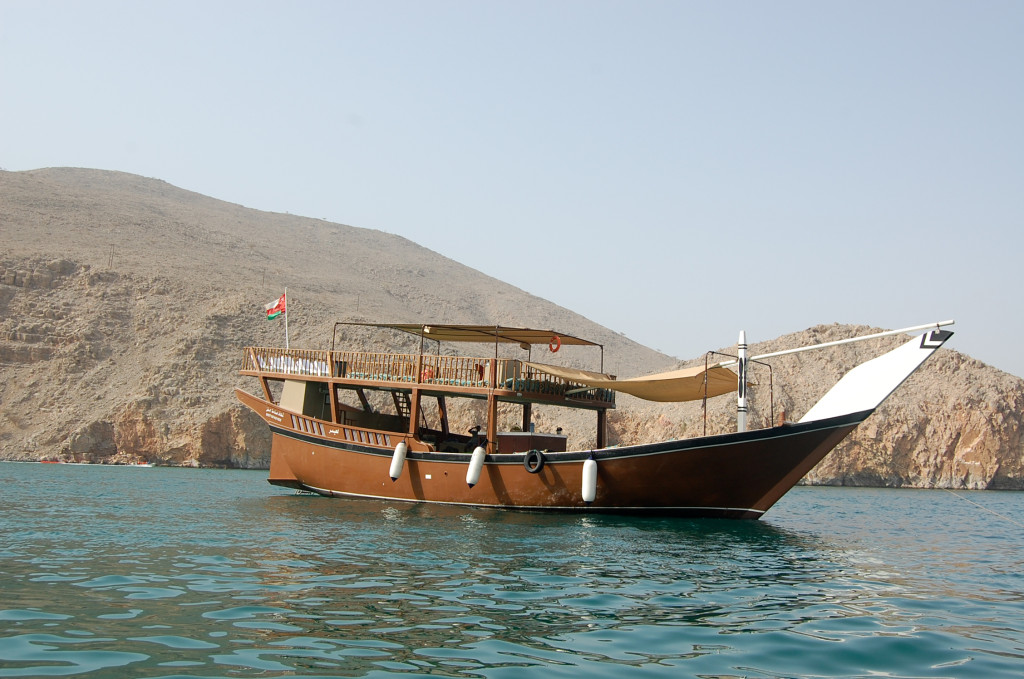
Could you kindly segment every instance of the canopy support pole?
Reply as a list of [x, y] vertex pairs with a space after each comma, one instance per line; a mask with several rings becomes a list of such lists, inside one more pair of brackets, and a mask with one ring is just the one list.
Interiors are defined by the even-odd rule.
[[737, 432], [743, 432], [747, 431], [747, 420], [748, 408], [746, 391], [747, 375], [747, 359], [748, 347], [746, 340], [745, 331], [740, 330], [738, 340], [738, 352], [737, 359], [738, 371], [737, 404]]

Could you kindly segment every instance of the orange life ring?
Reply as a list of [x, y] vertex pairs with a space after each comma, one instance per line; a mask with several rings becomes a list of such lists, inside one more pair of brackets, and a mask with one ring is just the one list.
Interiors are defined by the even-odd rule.
[[552, 337], [549, 343], [549, 349], [552, 353], [556, 353], [560, 349], [561, 345], [561, 341], [559, 336], [556, 335]]
[[421, 373], [421, 382], [426, 381], [432, 380], [434, 376], [434, 371], [433, 367], [427, 366]]

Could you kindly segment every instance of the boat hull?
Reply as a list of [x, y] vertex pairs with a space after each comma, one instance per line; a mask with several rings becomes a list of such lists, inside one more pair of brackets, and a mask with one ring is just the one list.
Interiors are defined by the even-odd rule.
[[[296, 429], [267, 419], [272, 431], [271, 483], [331, 496], [370, 498], [397, 501], [454, 504], [506, 509], [758, 519], [868, 415], [870, 411], [803, 424], [790, 424], [763, 430], [634, 446], [545, 454], [543, 467], [531, 473], [524, 464], [525, 454], [488, 454], [478, 481], [471, 487], [466, 480], [471, 454], [409, 450], [398, 479], [391, 479], [393, 450], [379, 446], [333, 439], [318, 432], [331, 424]], [[597, 465], [596, 493], [592, 502], [584, 502], [584, 462], [592, 457]]]

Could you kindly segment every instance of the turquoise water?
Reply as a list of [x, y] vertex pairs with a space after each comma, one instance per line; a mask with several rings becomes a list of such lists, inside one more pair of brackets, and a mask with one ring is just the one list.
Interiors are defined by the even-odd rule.
[[532, 670], [545, 677], [999, 677], [1024, 675], [1024, 493], [796, 488], [759, 522], [558, 516], [326, 499], [295, 494], [267, 485], [264, 472], [1, 463], [0, 479], [0, 676], [176, 677], [519, 677]]

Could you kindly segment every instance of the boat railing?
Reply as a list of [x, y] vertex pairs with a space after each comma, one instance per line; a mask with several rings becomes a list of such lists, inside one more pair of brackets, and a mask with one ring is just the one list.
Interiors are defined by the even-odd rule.
[[333, 353], [334, 377], [378, 381], [391, 381], [412, 382], [416, 381], [416, 365], [418, 356], [411, 354], [402, 354], [342, 351]]
[[[490, 382], [490, 366], [492, 359], [459, 356], [437, 355], [424, 355], [423, 360], [420, 381], [425, 384], [462, 387], [488, 387]], [[502, 363], [507, 363], [507, 360], [497, 359]]]
[[245, 350], [243, 370], [282, 374], [381, 382], [400, 382], [453, 387], [489, 388], [494, 361], [495, 387], [533, 396], [588, 402], [614, 403], [614, 390], [593, 388], [534, 369], [520, 360], [441, 355], [428, 355], [316, 350], [299, 350], [261, 347], [250, 347]]
[[[329, 435], [347, 441], [392, 449], [396, 433], [351, 426], [341, 423], [325, 423], [310, 417], [292, 414], [290, 416], [293, 429], [307, 433], [322, 436]], [[399, 434], [396, 438], [402, 438]]]
[[297, 350], [261, 347], [250, 347], [246, 349], [243, 370], [247, 370], [296, 375], [327, 377], [331, 375], [330, 351], [318, 350]]
[[588, 402], [601, 402], [614, 403], [614, 391], [602, 388], [594, 388], [541, 371], [527, 365], [522, 371], [513, 388], [518, 392], [547, 395]]

